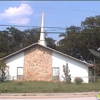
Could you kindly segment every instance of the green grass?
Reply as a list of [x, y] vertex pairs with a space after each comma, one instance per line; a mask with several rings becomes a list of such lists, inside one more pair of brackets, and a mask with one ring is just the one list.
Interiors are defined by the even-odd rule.
[[85, 92], [96, 91], [100, 91], [100, 82], [96, 83], [87, 83], [89, 84], [84, 83], [80, 85], [76, 85], [75, 83], [68, 84], [66, 83], [62, 83], [58, 82], [60, 83], [48, 82], [40, 82], [32, 81], [20, 82], [10, 81], [6, 81], [4, 82], [0, 82], [0, 93], [48, 93], [61, 92], [65, 93], [66, 92], [70, 92], [68, 93], [75, 92]]

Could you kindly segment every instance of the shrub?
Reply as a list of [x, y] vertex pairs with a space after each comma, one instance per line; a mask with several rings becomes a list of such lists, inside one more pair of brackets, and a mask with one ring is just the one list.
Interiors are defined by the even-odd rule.
[[6, 79], [5, 74], [6, 76], [6, 72], [5, 71], [8, 66], [7, 66], [5, 62], [0, 60], [0, 72], [1, 74], [0, 81], [4, 81]]
[[68, 64], [65, 65], [67, 66], [63, 65], [63, 67], [64, 77], [63, 77], [66, 83], [71, 83], [71, 75], [69, 73], [70, 71], [68, 67]]
[[76, 77], [74, 80], [75, 83], [77, 84], [81, 84], [83, 81], [83, 79], [79, 77]]

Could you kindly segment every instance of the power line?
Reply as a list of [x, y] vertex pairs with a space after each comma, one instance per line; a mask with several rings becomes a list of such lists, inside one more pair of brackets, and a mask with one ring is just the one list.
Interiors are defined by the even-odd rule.
[[[46, 34], [60, 34], [65, 32], [47, 32], [45, 31]], [[1, 32], [9, 32], [7, 31], [0, 31]]]
[[[1, 24], [0, 26], [8, 26], [21, 27], [31, 27], [36, 28], [40, 28], [42, 27], [36, 26], [30, 26], [18, 25], [7, 25]], [[67, 29], [66, 28], [60, 27], [43, 27], [46, 28], [53, 28], [63, 30]]]
[[65, 32], [45, 32], [48, 34], [60, 34]]
[[[48, 34], [59, 34], [64, 33], [66, 28], [60, 27], [43, 27], [47, 29], [44, 31]], [[9, 26], [13, 27], [11, 26], [16, 27], [29, 27], [38, 28], [42, 28], [38, 26], [29, 26], [17, 25], [10, 25], [0, 24], [0, 26], [5, 27], [5, 26]], [[63, 29], [64, 32], [62, 32]], [[49, 29], [49, 30], [48, 31], [48, 29]], [[60, 32], [60, 30], [61, 30], [61, 31]], [[6, 32], [6, 31], [5, 30], [5, 32]]]

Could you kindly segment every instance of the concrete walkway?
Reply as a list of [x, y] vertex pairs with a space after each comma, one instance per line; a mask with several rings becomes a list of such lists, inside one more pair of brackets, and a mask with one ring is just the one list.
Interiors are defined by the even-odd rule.
[[17, 99], [23, 98], [27, 98], [25, 99], [30, 98], [28, 99], [37, 98], [72, 98], [85, 97], [95, 97], [97, 94], [97, 92], [83, 92], [81, 93], [0, 93], [0, 98], [2, 99], [6, 99], [11, 98], [9, 99], [15, 98], [19, 98]]

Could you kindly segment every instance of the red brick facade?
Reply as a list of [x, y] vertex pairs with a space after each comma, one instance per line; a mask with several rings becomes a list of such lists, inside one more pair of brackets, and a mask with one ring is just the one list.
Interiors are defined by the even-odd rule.
[[50, 81], [52, 78], [52, 51], [48, 50], [49, 49], [44, 48], [41, 46], [36, 46], [34, 47], [33, 47], [29, 49], [24, 52], [24, 79], [26, 80], [30, 80], [45, 81]]

